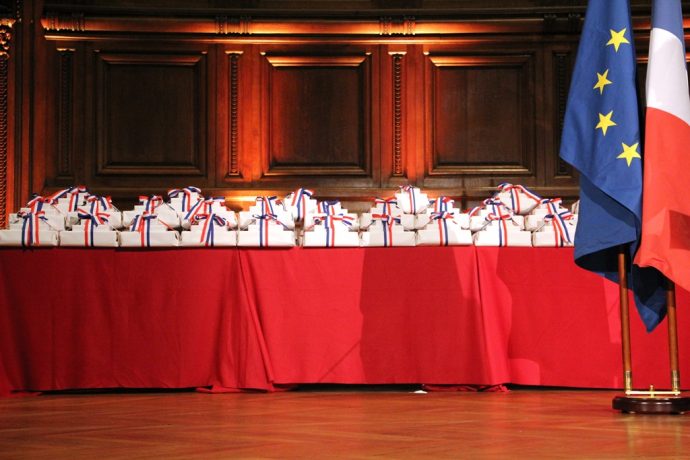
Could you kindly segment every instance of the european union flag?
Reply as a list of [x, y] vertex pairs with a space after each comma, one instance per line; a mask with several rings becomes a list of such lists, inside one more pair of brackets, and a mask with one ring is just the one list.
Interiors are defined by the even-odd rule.
[[[618, 282], [617, 254], [621, 245], [629, 249], [631, 261], [637, 249], [641, 228], [642, 164], [639, 113], [636, 86], [636, 61], [628, 0], [591, 0], [588, 5], [570, 90], [561, 143], [560, 156], [580, 171], [580, 207], [575, 244], [575, 261], [579, 266]], [[655, 270], [634, 268], [629, 278], [638, 310], [648, 330], [652, 330], [665, 316], [665, 299], [662, 276]]]

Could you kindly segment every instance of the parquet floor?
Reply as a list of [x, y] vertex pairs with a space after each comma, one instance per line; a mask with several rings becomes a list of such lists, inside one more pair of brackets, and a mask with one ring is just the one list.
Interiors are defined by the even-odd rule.
[[34, 459], [229, 458], [476, 458], [502, 459], [539, 458], [690, 458], [690, 414], [678, 416], [622, 415], [609, 408], [615, 392], [607, 391], [568, 391], [536, 389], [520, 389], [505, 393], [438, 393], [416, 394], [407, 388], [389, 390], [326, 389], [268, 394], [203, 394], [192, 392], [69, 394], [0, 399], [0, 458]]

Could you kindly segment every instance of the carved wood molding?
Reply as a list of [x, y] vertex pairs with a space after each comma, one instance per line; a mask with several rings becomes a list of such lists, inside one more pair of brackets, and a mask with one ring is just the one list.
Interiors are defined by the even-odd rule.
[[73, 167], [73, 143], [72, 139], [73, 127], [73, 77], [74, 49], [61, 48], [57, 50], [59, 55], [59, 86], [58, 109], [57, 125], [58, 129], [58, 144], [57, 178], [69, 181], [73, 180], [74, 176]]
[[237, 177], [241, 176], [238, 164], [238, 128], [239, 106], [239, 60], [242, 54], [241, 51], [226, 52], [229, 59], [230, 72], [229, 93], [229, 116], [230, 118], [228, 171], [226, 177]]
[[4, 228], [7, 224], [8, 198], [8, 170], [9, 148], [9, 123], [8, 100], [9, 69], [10, 47], [12, 36], [12, 28], [16, 19], [1, 18], [0, 21], [0, 228]]
[[403, 118], [402, 109], [403, 104], [402, 93], [402, 62], [405, 52], [391, 52], [393, 63], [393, 71], [392, 75], [393, 81], [393, 169], [393, 177], [399, 177], [403, 176], [402, 157], [402, 122]]

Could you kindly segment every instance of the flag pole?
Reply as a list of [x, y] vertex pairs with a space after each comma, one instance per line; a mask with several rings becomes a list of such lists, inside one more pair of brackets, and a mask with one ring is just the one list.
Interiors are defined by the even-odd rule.
[[620, 245], [618, 255], [619, 288], [620, 298], [621, 326], [625, 396], [615, 396], [611, 407], [624, 413], [655, 414], [683, 414], [690, 411], [690, 397], [682, 396], [680, 389], [680, 373], [679, 369], [675, 291], [675, 284], [670, 280], [666, 279], [666, 289], [669, 353], [671, 373], [671, 391], [663, 391], [655, 390], [653, 385], [646, 391], [634, 391], [632, 385], [632, 368], [629, 317], [628, 286], [627, 279], [629, 260], [626, 246]]
[[632, 369], [631, 348], [630, 335], [628, 282], [627, 280], [628, 266], [628, 257], [626, 245], [620, 245], [618, 253], [619, 293], [621, 332], [623, 359], [624, 383], [624, 389], [627, 396], [632, 390]]
[[675, 283], [671, 280], [667, 278], [666, 292], [667, 306], [667, 311], [669, 350], [672, 389], [676, 395], [680, 395], [680, 377], [678, 353], [677, 323], [676, 314], [675, 287]]

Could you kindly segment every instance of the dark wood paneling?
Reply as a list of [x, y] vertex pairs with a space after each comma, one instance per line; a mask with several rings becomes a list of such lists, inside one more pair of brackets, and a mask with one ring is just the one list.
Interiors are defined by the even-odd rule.
[[96, 66], [95, 96], [96, 100], [96, 137], [97, 153], [96, 176], [113, 175], [205, 175], [206, 155], [206, 58], [204, 54], [188, 55], [172, 53], [140, 54], [108, 52], [95, 52]]
[[529, 54], [509, 55], [428, 55], [428, 75], [427, 132], [429, 136], [427, 158], [429, 177], [472, 174], [485, 175], [534, 175], [535, 154], [534, 67], [534, 56]]
[[267, 118], [265, 135], [268, 148], [264, 162], [263, 176], [327, 176], [370, 175], [371, 154], [371, 56], [366, 54], [354, 55], [267, 55], [265, 57], [264, 103]]

